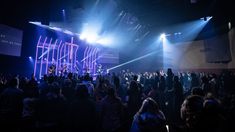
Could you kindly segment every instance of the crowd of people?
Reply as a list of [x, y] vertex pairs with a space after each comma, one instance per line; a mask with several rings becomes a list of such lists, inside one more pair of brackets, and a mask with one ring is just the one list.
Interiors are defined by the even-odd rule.
[[66, 76], [45, 75], [38, 81], [33, 75], [30, 79], [16, 75], [8, 75], [0, 74], [0, 131], [29, 132], [35, 131], [38, 132], [73, 132], [77, 131], [86, 132], [92, 132], [96, 131], [111, 132], [127, 131], [136, 132], [196, 132], [203, 131], [210, 132], [235, 131], [235, 74], [231, 71], [224, 71], [219, 74], [197, 72], [183, 72], [175, 73], [169, 68], [166, 72], [162, 71], [140, 73], [136, 73], [125, 70], [115, 73], [108, 73], [104, 75], [97, 75], [95, 81], [89, 74], [81, 75], [70, 73]]

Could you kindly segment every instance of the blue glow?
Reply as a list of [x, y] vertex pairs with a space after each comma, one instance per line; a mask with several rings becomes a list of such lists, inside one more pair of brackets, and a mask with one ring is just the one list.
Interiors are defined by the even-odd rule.
[[30, 63], [34, 64], [33, 63], [33, 59], [30, 55], [28, 58]]
[[74, 35], [74, 33], [68, 30], [64, 30], [63, 32], [70, 35]]
[[111, 35], [110, 37], [108, 36], [104, 37], [100, 38], [102, 39], [97, 40], [97, 43], [102, 45], [105, 46], [110, 46], [110, 43], [111, 45], [114, 41], [114, 39]]

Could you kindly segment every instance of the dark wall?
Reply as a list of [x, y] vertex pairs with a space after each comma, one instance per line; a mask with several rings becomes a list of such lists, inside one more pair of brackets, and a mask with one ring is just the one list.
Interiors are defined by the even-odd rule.
[[0, 55], [0, 72], [3, 73], [21, 74], [23, 75], [30, 76], [31, 73], [32, 75], [33, 69], [33, 63], [29, 61], [29, 56], [34, 56], [36, 44], [36, 37], [37, 35], [34, 30], [34, 26], [33, 26], [29, 24], [25, 24], [26, 26], [20, 29], [23, 30], [23, 38], [22, 43], [21, 56], [17, 57], [14, 56]]

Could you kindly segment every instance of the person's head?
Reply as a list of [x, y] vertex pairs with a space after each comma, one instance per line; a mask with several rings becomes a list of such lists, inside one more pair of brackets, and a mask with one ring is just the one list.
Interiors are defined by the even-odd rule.
[[108, 87], [107, 90], [107, 95], [113, 97], [115, 96], [115, 89], [110, 87]]
[[60, 94], [61, 92], [61, 88], [60, 88], [58, 83], [56, 82], [51, 83], [53, 84], [49, 84], [49, 88], [50, 92], [57, 94]]
[[131, 81], [130, 84], [129, 88], [130, 86], [130, 89], [138, 89], [138, 83], [135, 81]]
[[87, 98], [89, 95], [88, 90], [85, 84], [78, 84], [76, 87], [75, 92], [76, 96], [80, 98]]
[[17, 88], [19, 87], [19, 81], [18, 77], [13, 77], [15, 78], [11, 79], [10, 84], [8, 84], [12, 87]]
[[137, 81], [138, 77], [137, 75], [134, 75], [133, 78], [134, 81]]
[[175, 81], [173, 82], [179, 82], [179, 77], [178, 76], [174, 76], [173, 80]]
[[168, 68], [167, 71], [167, 75], [169, 76], [173, 75], [172, 69], [170, 68]]
[[164, 114], [160, 110], [157, 103], [151, 98], [148, 98], [144, 100], [140, 109], [137, 113], [135, 117], [137, 117], [138, 121], [138, 126], [140, 130], [140, 131], [144, 131], [153, 132], [151, 131], [165, 132], [167, 131], [166, 124], [166, 120]]
[[152, 98], [148, 97], [149, 98], [146, 98], [143, 102], [141, 107], [138, 112], [140, 114], [147, 112], [154, 114], [155, 114], [159, 113], [160, 109], [159, 108], [159, 104], [158, 106], [157, 102], [155, 102]]
[[205, 76], [204, 76], [201, 78], [203, 84], [204, 83], [208, 83], [209, 81], [207, 77]]
[[204, 100], [201, 96], [195, 95], [190, 95], [192, 96], [188, 96], [184, 101], [181, 107], [181, 118], [185, 121], [187, 126], [189, 127], [193, 127], [197, 125], [203, 110], [203, 106]]
[[73, 78], [73, 73], [69, 72], [71, 73], [68, 73], [68, 78], [71, 79]]
[[219, 103], [216, 99], [212, 98], [206, 98], [203, 105], [204, 106], [204, 110], [206, 114], [217, 114], [219, 112], [219, 108], [220, 104]]
[[85, 77], [84, 75], [84, 81], [90, 81], [90, 77], [89, 73], [86, 73]]
[[196, 95], [204, 97], [202, 96], [204, 96], [204, 92], [203, 92], [202, 88], [198, 87], [193, 87], [191, 93], [191, 95]]

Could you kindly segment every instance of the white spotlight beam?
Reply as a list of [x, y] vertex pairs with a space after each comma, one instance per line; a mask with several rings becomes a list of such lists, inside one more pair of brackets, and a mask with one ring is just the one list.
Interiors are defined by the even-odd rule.
[[106, 70], [109, 71], [115, 69], [128, 64], [142, 59], [157, 53], [161, 51], [160, 49], [159, 51], [155, 51], [142, 56], [129, 61], [118, 65], [110, 68]]

